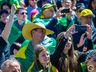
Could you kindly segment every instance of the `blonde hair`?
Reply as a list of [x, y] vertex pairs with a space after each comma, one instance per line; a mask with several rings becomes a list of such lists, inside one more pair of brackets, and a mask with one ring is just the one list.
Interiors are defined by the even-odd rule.
[[9, 59], [5, 61], [4, 62], [1, 66], [1, 68], [2, 72], [9, 72], [6, 70], [8, 70], [12, 63], [13, 64], [14, 63], [20, 65], [18, 61], [16, 59], [12, 58], [13, 59]]

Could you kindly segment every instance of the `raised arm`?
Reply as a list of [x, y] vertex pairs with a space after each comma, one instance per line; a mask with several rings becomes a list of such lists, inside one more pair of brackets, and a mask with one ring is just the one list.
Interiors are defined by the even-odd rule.
[[14, 14], [16, 10], [16, 8], [14, 4], [11, 8], [11, 12], [9, 16], [8, 21], [6, 24], [4, 29], [1, 35], [2, 38], [6, 41], [8, 41], [8, 39], [11, 29], [14, 19]]

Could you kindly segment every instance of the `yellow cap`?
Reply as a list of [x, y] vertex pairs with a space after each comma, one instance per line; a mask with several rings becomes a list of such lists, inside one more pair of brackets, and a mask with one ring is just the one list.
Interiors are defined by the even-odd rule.
[[85, 9], [81, 11], [80, 16], [89, 16], [90, 15], [94, 17], [94, 16], [93, 12], [89, 9]]

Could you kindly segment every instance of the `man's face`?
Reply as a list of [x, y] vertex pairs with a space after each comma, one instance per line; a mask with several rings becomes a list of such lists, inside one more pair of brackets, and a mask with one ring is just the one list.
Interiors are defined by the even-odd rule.
[[31, 7], [35, 8], [37, 3], [37, 0], [29, 0], [29, 5], [30, 3]]
[[4, 13], [0, 16], [0, 21], [4, 22], [5, 23], [9, 22], [8, 21], [8, 14]]
[[43, 12], [44, 18], [52, 18], [54, 14], [54, 8], [49, 8], [51, 9], [48, 9]]
[[83, 25], [87, 24], [91, 24], [92, 18], [94, 17], [90, 16], [85, 16], [80, 18], [81, 22]]
[[93, 0], [92, 2], [92, 6], [95, 11], [96, 8], [96, 0]]
[[45, 36], [46, 31], [44, 29], [40, 28], [36, 29], [35, 28], [32, 32], [32, 40], [37, 40], [39, 42], [43, 41], [43, 40]]
[[71, 8], [71, 0], [63, 0], [62, 5], [62, 7], [69, 8]]
[[22, 9], [20, 9], [17, 15], [18, 19], [18, 20], [25, 21], [27, 18], [27, 11]]
[[21, 72], [21, 70], [20, 65], [16, 62], [10, 62], [8, 68], [7, 66], [6, 70], [3, 71], [5, 72]]
[[4, 5], [3, 8], [3, 10], [7, 10], [9, 14], [11, 12], [10, 8], [6, 5]]

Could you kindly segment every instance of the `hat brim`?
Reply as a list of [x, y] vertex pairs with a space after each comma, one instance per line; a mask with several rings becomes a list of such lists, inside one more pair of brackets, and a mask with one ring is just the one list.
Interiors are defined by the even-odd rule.
[[90, 16], [95, 17], [95, 16], [91, 10], [89, 9], [85, 9], [81, 11], [80, 16], [82, 17], [86, 16]]
[[95, 15], [93, 14], [87, 14], [83, 16], [90, 16], [95, 17]]
[[22, 35], [25, 36], [23, 37], [29, 40], [32, 40], [32, 37], [31, 32], [33, 29], [40, 28], [44, 29], [46, 31], [45, 35], [53, 34], [54, 32], [51, 30], [47, 29], [35, 24], [36, 23], [28, 23], [30, 24], [26, 24], [23, 28], [22, 31]]
[[47, 7], [42, 7], [42, 11], [43, 11], [47, 9], [56, 8], [56, 5], [52, 5]]

